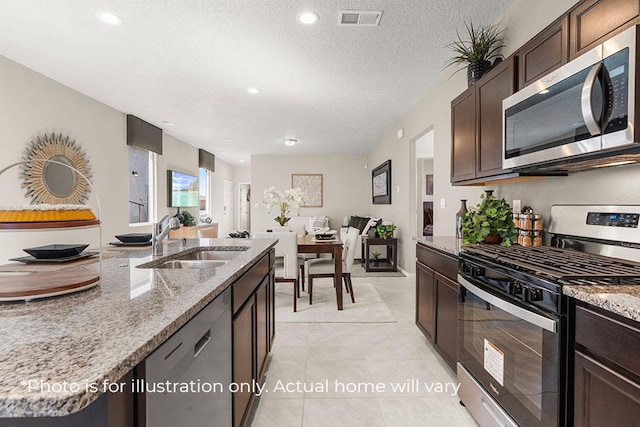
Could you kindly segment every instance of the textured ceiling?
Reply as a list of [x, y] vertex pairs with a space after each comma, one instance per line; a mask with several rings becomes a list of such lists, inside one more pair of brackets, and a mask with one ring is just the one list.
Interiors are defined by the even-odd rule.
[[[493, 22], [513, 0], [398, 0], [392, 1], [340, 0], [333, 1], [253, 0], [0, 0], [0, 54], [126, 113], [131, 113], [164, 129], [168, 133], [234, 164], [254, 154], [366, 153], [420, 99], [443, 71], [443, 64], [451, 54], [445, 46], [455, 38], [456, 28], [463, 29], [465, 20], [480, 24]], [[342, 9], [384, 10], [379, 27], [338, 27], [338, 11]], [[303, 10], [312, 10], [321, 18], [313, 27], [298, 23], [295, 16]], [[124, 20], [121, 26], [109, 26], [95, 17], [100, 11], [110, 11]], [[290, 148], [281, 143], [284, 138], [297, 138], [301, 143]], [[262, 92], [255, 96], [246, 92], [249, 87], [258, 87]], [[172, 121], [176, 126], [167, 128], [161, 121]]]

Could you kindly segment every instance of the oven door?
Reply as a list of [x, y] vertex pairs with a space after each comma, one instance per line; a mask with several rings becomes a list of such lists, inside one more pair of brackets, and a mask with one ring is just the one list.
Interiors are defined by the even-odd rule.
[[544, 315], [522, 303], [507, 300], [471, 278], [467, 279], [459, 274], [458, 279], [460, 286], [458, 334], [458, 357], [461, 364], [495, 401], [517, 424], [525, 426], [557, 426], [560, 418], [561, 378], [565, 375], [561, 371], [561, 343], [562, 319], [551, 315]]

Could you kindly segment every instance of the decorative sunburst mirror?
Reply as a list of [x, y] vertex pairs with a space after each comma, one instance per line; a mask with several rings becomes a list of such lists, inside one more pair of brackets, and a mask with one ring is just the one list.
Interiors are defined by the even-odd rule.
[[26, 196], [31, 198], [31, 204], [85, 204], [90, 192], [91, 169], [87, 158], [84, 152], [75, 141], [66, 136], [52, 133], [37, 137], [31, 141], [26, 151], [25, 162], [22, 166], [22, 174], [24, 178], [23, 186], [27, 189]]

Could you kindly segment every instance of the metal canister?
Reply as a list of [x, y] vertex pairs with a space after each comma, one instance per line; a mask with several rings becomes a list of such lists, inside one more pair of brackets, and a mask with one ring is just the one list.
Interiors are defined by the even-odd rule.
[[542, 215], [538, 214], [534, 214], [533, 217], [533, 228], [531, 229], [541, 231], [544, 229], [544, 225]]
[[542, 231], [538, 230], [534, 230], [533, 232], [532, 230], [532, 245], [535, 247], [542, 246], [543, 241], [542, 240]]
[[520, 227], [518, 227], [522, 230], [533, 230], [533, 222], [534, 214], [524, 213], [519, 215], [520, 223]]

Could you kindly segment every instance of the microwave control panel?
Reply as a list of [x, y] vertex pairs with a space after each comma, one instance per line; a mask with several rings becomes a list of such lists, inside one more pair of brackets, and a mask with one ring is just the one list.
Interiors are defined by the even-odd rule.
[[594, 225], [616, 227], [623, 227], [638, 228], [640, 217], [640, 213], [616, 213], [608, 212], [606, 213], [590, 212], [587, 215], [586, 223], [589, 225]]

